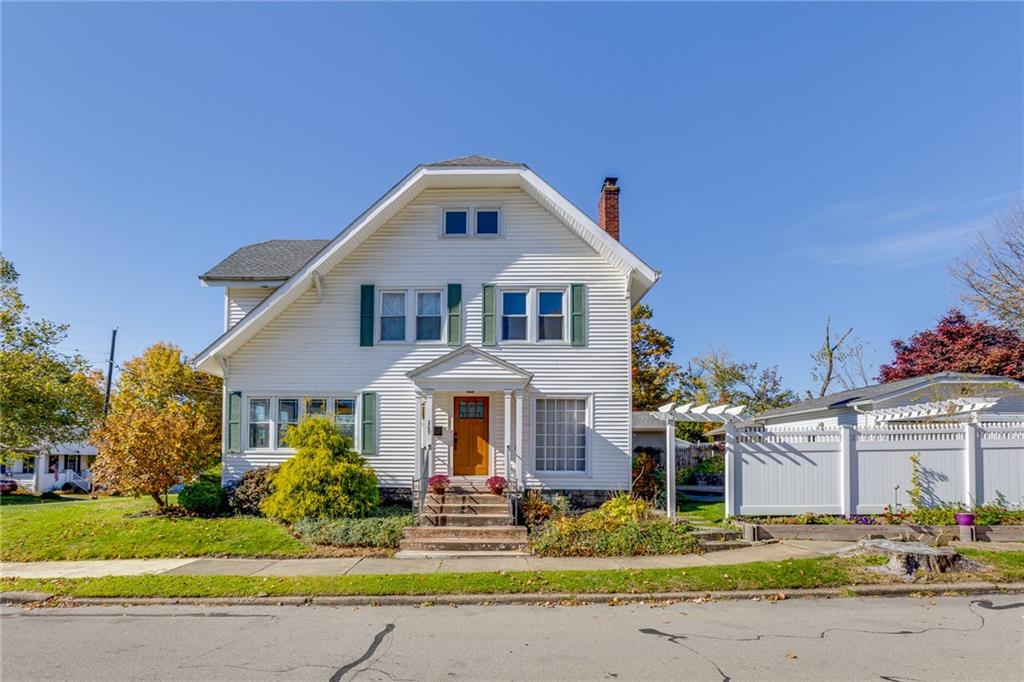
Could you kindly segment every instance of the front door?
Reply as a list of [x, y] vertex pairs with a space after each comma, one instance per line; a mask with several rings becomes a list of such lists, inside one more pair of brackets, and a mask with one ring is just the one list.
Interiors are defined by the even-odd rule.
[[488, 472], [489, 430], [489, 406], [488, 397], [454, 397], [453, 442], [453, 474], [467, 476], [486, 476]]

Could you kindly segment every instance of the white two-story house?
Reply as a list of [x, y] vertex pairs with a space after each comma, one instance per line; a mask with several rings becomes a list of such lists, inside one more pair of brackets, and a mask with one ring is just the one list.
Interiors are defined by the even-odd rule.
[[596, 223], [525, 165], [480, 157], [466, 157], [418, 166], [332, 240], [277, 240], [243, 247], [200, 277], [204, 285], [225, 288], [224, 332], [193, 360], [198, 368], [225, 379], [223, 477], [229, 483], [252, 467], [281, 463], [294, 453], [283, 442], [287, 429], [309, 414], [333, 417], [375, 469], [382, 487], [407, 489], [434, 473], [471, 478], [503, 475], [516, 486], [597, 494], [629, 489], [631, 482], [631, 386], [630, 311], [660, 276], [620, 242], [617, 179], [604, 180]]

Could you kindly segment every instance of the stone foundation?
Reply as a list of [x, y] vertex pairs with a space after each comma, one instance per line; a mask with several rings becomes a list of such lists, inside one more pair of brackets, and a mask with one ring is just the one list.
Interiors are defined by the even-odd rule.
[[608, 500], [616, 496], [619, 491], [602, 490], [556, 489], [543, 489], [541, 492], [542, 497], [549, 501], [553, 500], [556, 496], [566, 496], [569, 500], [570, 508], [574, 510], [583, 510], [596, 508]]
[[380, 487], [379, 490], [382, 504], [388, 506], [405, 506], [411, 508], [413, 507], [412, 492], [411, 488], [407, 487]]

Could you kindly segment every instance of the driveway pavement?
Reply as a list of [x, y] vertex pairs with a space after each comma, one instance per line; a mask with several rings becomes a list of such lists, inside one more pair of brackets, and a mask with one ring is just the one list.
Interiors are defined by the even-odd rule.
[[554, 570], [564, 571], [579, 570], [665, 568], [681, 568], [699, 566], [728, 565], [758, 561], [777, 561], [793, 558], [819, 556], [849, 543], [788, 541], [697, 555], [606, 558], [554, 558], [519, 556], [401, 559], [360, 557], [343, 558], [263, 559], [200, 558], [135, 560], [0, 563], [0, 577], [46, 578], [121, 576], [152, 574], [190, 575], [298, 576], [314, 576], [459, 572]]
[[0, 608], [0, 675], [5, 682], [52, 679], [97, 680], [372, 680], [815, 680], [1018, 680], [1024, 677], [1024, 601], [1019, 594], [975, 597], [802, 599], [673, 604], [654, 608], [648, 605], [543, 607], [539, 606], [384, 607], [84, 607], [68, 609]]

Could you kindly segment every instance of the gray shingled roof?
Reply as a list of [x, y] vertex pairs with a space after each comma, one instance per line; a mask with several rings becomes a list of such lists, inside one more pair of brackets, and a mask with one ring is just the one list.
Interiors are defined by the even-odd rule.
[[477, 155], [470, 155], [424, 164], [424, 167], [526, 167], [522, 163], [503, 160]]
[[201, 276], [200, 280], [236, 280], [240, 281], [263, 280], [287, 280], [330, 241], [325, 239], [297, 240], [281, 239], [268, 241], [241, 247]]
[[942, 372], [886, 383], [873, 385], [834, 393], [821, 398], [805, 400], [794, 404], [788, 407], [772, 410], [758, 415], [759, 418], [780, 416], [798, 412], [845, 407], [855, 402], [871, 399], [918, 384], [934, 381], [950, 379], [957, 380], [971, 380], [975, 379], [996, 380], [1001, 378], [988, 375], [952, 372]]
[[651, 411], [632, 411], [632, 430], [664, 430], [665, 426], [665, 422], [657, 418], [657, 412]]

